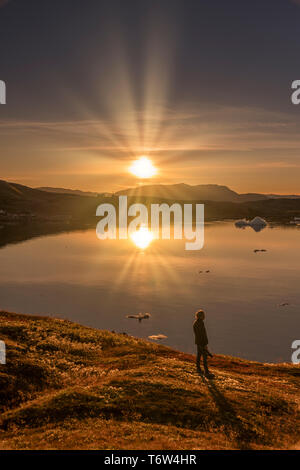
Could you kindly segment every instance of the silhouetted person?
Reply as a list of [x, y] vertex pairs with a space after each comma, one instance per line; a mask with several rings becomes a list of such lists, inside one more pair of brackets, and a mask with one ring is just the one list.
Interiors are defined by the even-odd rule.
[[193, 325], [194, 332], [195, 336], [195, 343], [197, 346], [197, 354], [196, 365], [198, 373], [202, 373], [201, 367], [200, 365], [201, 357], [203, 357], [203, 361], [204, 369], [206, 377], [211, 378], [215, 376], [210, 373], [208, 368], [207, 361], [207, 355], [213, 356], [209, 352], [207, 348], [208, 343], [208, 339], [205, 326], [204, 324], [205, 314], [203, 310], [198, 310], [195, 315], [196, 319]]

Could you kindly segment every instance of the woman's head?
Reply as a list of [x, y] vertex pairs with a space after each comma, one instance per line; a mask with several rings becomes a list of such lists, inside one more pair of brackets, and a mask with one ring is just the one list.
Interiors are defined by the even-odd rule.
[[202, 310], [198, 310], [195, 315], [196, 319], [204, 320], [205, 318], [205, 312]]

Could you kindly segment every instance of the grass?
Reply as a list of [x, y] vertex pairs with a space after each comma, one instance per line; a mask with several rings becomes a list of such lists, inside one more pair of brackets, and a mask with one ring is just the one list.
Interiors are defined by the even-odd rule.
[[195, 373], [195, 357], [133, 337], [85, 327], [65, 320], [0, 312], [0, 338], [5, 341], [7, 348], [7, 363], [0, 366], [0, 449], [185, 449], [287, 449], [299, 447], [300, 435], [299, 384], [300, 366], [285, 364], [270, 365], [247, 361], [232, 357], [216, 356], [211, 360], [211, 369], [216, 375], [215, 380], [208, 380]]

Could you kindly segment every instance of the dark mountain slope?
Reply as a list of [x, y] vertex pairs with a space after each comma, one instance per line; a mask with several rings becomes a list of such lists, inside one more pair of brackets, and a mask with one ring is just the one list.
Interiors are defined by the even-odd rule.
[[194, 200], [230, 202], [243, 202], [255, 200], [267, 200], [266, 196], [259, 194], [239, 194], [225, 186], [213, 184], [192, 186], [185, 184], [162, 185], [146, 185], [127, 189], [114, 193], [117, 195], [126, 195], [134, 197], [155, 197], [165, 199], [190, 200]]

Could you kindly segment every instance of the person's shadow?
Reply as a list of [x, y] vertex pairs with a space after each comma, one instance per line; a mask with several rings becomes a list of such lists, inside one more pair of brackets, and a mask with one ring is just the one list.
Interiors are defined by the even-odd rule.
[[257, 433], [252, 429], [251, 425], [245, 425], [237, 415], [235, 410], [233, 407], [223, 394], [218, 388], [213, 380], [206, 378], [201, 374], [202, 381], [206, 385], [208, 390], [212, 397], [220, 413], [225, 428], [228, 432], [232, 433], [236, 436], [235, 439], [239, 449], [242, 450], [251, 449], [250, 441], [257, 440]]

